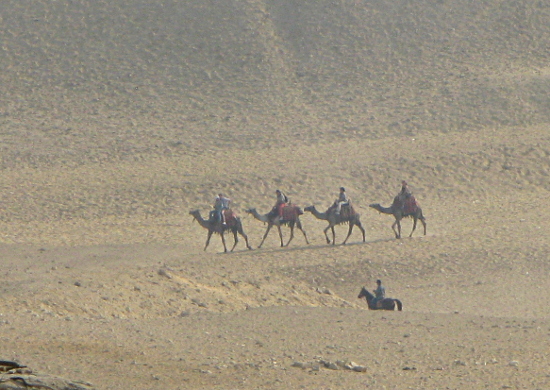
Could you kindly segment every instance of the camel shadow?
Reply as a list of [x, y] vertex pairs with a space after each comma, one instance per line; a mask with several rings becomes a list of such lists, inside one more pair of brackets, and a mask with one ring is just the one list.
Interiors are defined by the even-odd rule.
[[304, 246], [277, 248], [255, 248], [254, 251], [240, 250], [226, 253], [222, 252], [218, 253], [229, 256], [233, 255], [246, 256], [254, 256], [260, 253], [274, 253], [278, 252], [282, 253], [291, 252], [289, 253], [296, 252], [308, 251], [313, 250], [313, 251], [322, 249], [335, 251], [342, 247], [365, 245], [370, 243], [387, 242], [397, 241], [393, 238], [383, 238], [362, 242], [353, 242], [345, 244], [340, 244], [336, 245], [326, 244], [312, 245]]

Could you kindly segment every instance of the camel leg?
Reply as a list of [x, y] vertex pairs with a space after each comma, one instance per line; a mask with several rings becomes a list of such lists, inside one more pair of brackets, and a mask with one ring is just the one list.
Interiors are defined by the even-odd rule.
[[268, 226], [261, 242], [259, 246], [258, 245], [258, 249], [259, 247], [260, 249], [263, 244], [265, 240], [268, 235], [269, 231], [271, 230], [272, 226], [271, 224], [268, 224]]
[[[277, 226], [280, 239], [280, 246], [283, 247], [284, 247], [282, 231], [280, 224], [278, 225]], [[292, 229], [291, 231], [291, 240], [292, 238]], [[289, 241], [290, 243], [290, 240]]]
[[356, 225], [360, 230], [362, 232], [363, 242], [367, 241], [366, 240], [366, 233], [364, 228], [363, 228], [361, 223], [359, 222], [357, 223], [356, 224]]
[[223, 230], [220, 234], [222, 242], [224, 248], [224, 252], [227, 252], [227, 250], [225, 238]]
[[333, 224], [332, 226], [330, 226], [332, 233], [332, 245], [335, 245], [335, 229]]
[[328, 227], [327, 225], [327, 229], [326, 227], [323, 232], [324, 232], [326, 238], [327, 244], [330, 244], [331, 242], [327, 234], [327, 231], [331, 228], [330, 224]]
[[231, 252], [233, 252], [233, 251], [236, 246], [238, 242], [238, 240], [237, 231], [235, 230], [233, 231], [234, 239], [234, 244], [232, 248], [231, 247]]
[[246, 244], [246, 246], [250, 251], [252, 248], [249, 244], [248, 237], [244, 232], [244, 231], [242, 228], [238, 231], [244, 239]]
[[424, 235], [426, 235], [426, 230], [427, 226], [426, 222], [424, 218], [420, 219], [420, 220], [423, 225], [424, 231]]
[[351, 223], [350, 222], [347, 236], [343, 242], [342, 245], [345, 245], [353, 230], [353, 226], [355, 226]]
[[415, 231], [417, 224], [417, 219], [418, 221], [417, 217], [413, 217], [413, 227], [411, 232], [409, 236], [410, 237], [412, 237], [414, 231]]
[[209, 245], [210, 240], [213, 233], [213, 231], [211, 230], [209, 230], [207, 236], [206, 243], [204, 249], [205, 252], [206, 250]]
[[[290, 226], [290, 237], [286, 245], [284, 246], [288, 246], [294, 237], [294, 226], [292, 223]], [[282, 236], [281, 238], [281, 243], [282, 241]]]
[[305, 231], [302, 226], [300, 221], [297, 221], [297, 226], [302, 232], [304, 236], [306, 243], [307, 244], [309, 245], [309, 243], [306, 232]]
[[[400, 221], [401, 220], [397, 219], [396, 220], [392, 226], [392, 228], [394, 232], [397, 239], [401, 238], [401, 228]], [[397, 230], [396, 230], [395, 226], [396, 227], [397, 225]]]

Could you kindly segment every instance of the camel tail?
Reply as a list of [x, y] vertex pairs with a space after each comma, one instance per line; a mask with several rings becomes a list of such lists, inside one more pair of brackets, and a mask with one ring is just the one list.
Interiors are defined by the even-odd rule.
[[398, 311], [402, 311], [402, 302], [400, 300], [396, 299], [395, 300], [397, 304]]

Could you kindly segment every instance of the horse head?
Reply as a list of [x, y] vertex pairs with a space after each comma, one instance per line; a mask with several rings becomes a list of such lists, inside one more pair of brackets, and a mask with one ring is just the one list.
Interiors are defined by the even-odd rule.
[[370, 293], [367, 288], [363, 286], [358, 296], [359, 300], [361, 298], [365, 298], [367, 301], [368, 302], [374, 297], [373, 294]]

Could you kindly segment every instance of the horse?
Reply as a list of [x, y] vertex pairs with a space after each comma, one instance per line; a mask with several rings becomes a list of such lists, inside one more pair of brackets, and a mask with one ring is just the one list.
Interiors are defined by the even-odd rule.
[[402, 311], [402, 303], [399, 299], [389, 298], [385, 298], [379, 301], [381, 307], [376, 307], [372, 306], [371, 301], [375, 298], [373, 294], [369, 292], [366, 287], [362, 287], [362, 288], [358, 296], [359, 299], [364, 297], [368, 304], [369, 310], [395, 310], [396, 304], [398, 311]]

